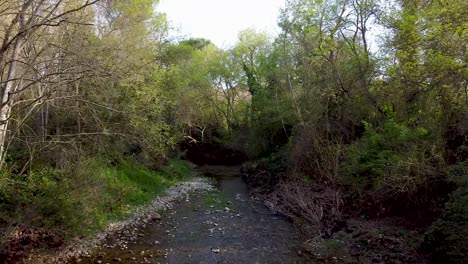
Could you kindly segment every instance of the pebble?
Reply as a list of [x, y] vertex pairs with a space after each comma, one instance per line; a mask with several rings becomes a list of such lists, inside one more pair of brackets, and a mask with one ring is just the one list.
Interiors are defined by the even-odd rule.
[[151, 220], [156, 221], [161, 220], [161, 215], [157, 213], [154, 213], [151, 218]]
[[[160, 214], [156, 213], [155, 210], [165, 209], [163, 208], [172, 209], [173, 207], [173, 203], [180, 197], [188, 199], [187, 193], [196, 190], [212, 190], [213, 186], [205, 178], [194, 178], [192, 182], [185, 183], [181, 183], [176, 186], [169, 188], [164, 196], [161, 196], [155, 199], [152, 204], [147, 207], [138, 209], [135, 211], [134, 216], [127, 220], [119, 222], [112, 223], [108, 226], [107, 230], [100, 233], [94, 238], [80, 240], [78, 246], [74, 245], [66, 248], [61, 252], [60, 252], [55, 260], [57, 260], [63, 257], [67, 259], [76, 257], [76, 262], [81, 263], [83, 262], [82, 258], [87, 258], [86, 252], [90, 249], [96, 247], [99, 243], [103, 242], [106, 237], [118, 234], [124, 235], [121, 240], [127, 239], [131, 241], [142, 235], [138, 230], [141, 224], [146, 224], [150, 221], [157, 222], [158, 225], [163, 222]], [[103, 248], [119, 248], [123, 250], [128, 250], [127, 244], [123, 241], [118, 241], [115, 243], [102, 245]], [[120, 262], [121, 260], [114, 260], [114, 262]], [[195, 208], [194, 211], [200, 210], [199, 208]], [[136, 260], [136, 258], [132, 258], [132, 260]], [[174, 214], [174, 212], [169, 213]]]

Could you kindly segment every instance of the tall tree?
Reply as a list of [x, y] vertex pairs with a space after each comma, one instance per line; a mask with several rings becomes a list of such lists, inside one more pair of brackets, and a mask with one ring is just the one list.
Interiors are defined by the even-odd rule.
[[[22, 95], [40, 84], [49, 83], [57, 84], [70, 81], [79, 76], [79, 72], [70, 77], [70, 73], [75, 68], [63, 69], [63, 52], [57, 42], [61, 40], [59, 26], [69, 23], [79, 24], [84, 22], [71, 15], [99, 2], [96, 0], [89, 0], [71, 4], [64, 0], [50, 2], [42, 1], [26, 0], [22, 1], [7, 1], [2, 4], [2, 9], [7, 21], [3, 21], [4, 33], [2, 37], [0, 51], [1, 83], [0, 128], [0, 168], [5, 159], [9, 125], [12, 117], [12, 109], [14, 104], [18, 104]], [[40, 91], [36, 98], [30, 100], [33, 108], [41, 104], [40, 101], [51, 92]]]

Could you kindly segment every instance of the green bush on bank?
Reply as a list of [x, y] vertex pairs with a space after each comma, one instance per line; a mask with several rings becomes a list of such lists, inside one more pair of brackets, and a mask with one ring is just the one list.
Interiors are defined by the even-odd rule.
[[382, 128], [377, 129], [366, 123], [366, 129], [363, 136], [349, 147], [342, 168], [341, 181], [357, 193], [370, 192], [410, 193], [415, 191], [420, 185], [425, 183], [429, 177], [437, 176], [437, 168], [442, 159], [437, 143], [432, 140], [430, 131], [423, 127], [411, 127], [388, 119], [384, 124]]
[[449, 200], [445, 205], [444, 209], [440, 218], [434, 222], [426, 234], [423, 246], [427, 251], [431, 252], [434, 263], [467, 263], [468, 259], [468, 161], [449, 167], [450, 180], [456, 185], [456, 189], [452, 193]]
[[110, 221], [124, 217], [136, 207], [149, 202], [168, 187], [191, 176], [191, 171], [187, 164], [178, 160], [173, 160], [160, 171], [152, 171], [132, 160], [124, 160], [118, 166], [113, 166], [103, 160], [97, 159], [87, 159], [63, 170], [56, 170], [48, 168], [31, 172], [23, 176], [17, 176], [5, 173], [0, 176], [0, 221], [11, 229], [24, 227], [49, 230], [66, 238], [89, 235], [104, 227]]

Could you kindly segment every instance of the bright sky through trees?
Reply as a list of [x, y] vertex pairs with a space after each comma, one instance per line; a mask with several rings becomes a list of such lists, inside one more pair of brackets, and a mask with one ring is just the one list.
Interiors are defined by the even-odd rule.
[[280, 8], [284, 7], [285, 0], [200, 0], [196, 1], [192, 0], [161, 0], [157, 10], [166, 13], [170, 22], [179, 30], [178, 34], [189, 37], [201, 37], [209, 39], [214, 42], [217, 46], [224, 48], [231, 46], [236, 42], [239, 31], [251, 27], [261, 30], [265, 30], [271, 34], [276, 34], [277, 30], [277, 18], [280, 12]]

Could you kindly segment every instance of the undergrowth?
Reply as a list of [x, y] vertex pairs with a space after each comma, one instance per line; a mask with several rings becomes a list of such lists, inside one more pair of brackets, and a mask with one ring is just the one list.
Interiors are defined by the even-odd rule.
[[111, 221], [123, 218], [131, 212], [135, 207], [143, 205], [149, 202], [171, 185], [190, 177], [192, 171], [184, 162], [177, 160], [170, 161], [161, 171], [152, 171], [132, 160], [127, 159], [114, 166], [102, 159], [85, 159], [74, 165], [61, 170], [45, 168], [30, 172], [26, 175], [20, 176], [3, 173], [0, 177], [0, 220], [5, 227], [2, 231], [2, 242], [15, 230], [26, 228], [30, 229], [45, 230], [66, 239], [91, 235], [104, 227]]
[[468, 263], [468, 161], [467, 161], [449, 167], [450, 180], [455, 184], [456, 188], [451, 194], [449, 199], [445, 206], [441, 216], [438, 220], [434, 222], [427, 232], [425, 238], [423, 249], [429, 252], [434, 263]]

